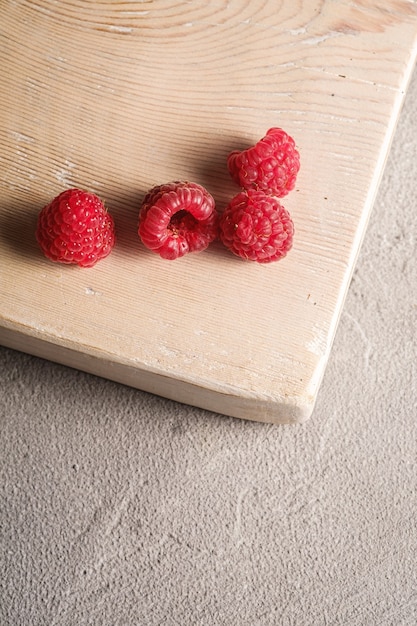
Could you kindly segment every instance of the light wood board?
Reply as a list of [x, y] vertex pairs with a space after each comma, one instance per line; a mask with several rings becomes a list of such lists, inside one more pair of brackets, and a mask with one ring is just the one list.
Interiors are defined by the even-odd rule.
[[[177, 400], [232, 416], [275, 423], [303, 421], [311, 415], [416, 54], [417, 4], [409, 0], [189, 0], [153, 0], [114, 2], [27, 0], [0, 4], [0, 190], [0, 340], [3, 344]], [[256, 142], [272, 126], [281, 126], [294, 137], [303, 160], [297, 187], [283, 202], [293, 215], [296, 231], [294, 247], [286, 259], [266, 266], [240, 261], [216, 243], [205, 252], [169, 262], [146, 250], [137, 237], [137, 212], [146, 189], [170, 180], [192, 180], [204, 185], [214, 196], [220, 211], [237, 191], [226, 170], [226, 154]], [[34, 238], [35, 221], [40, 208], [62, 190], [75, 186], [88, 189], [103, 197], [117, 224], [118, 243], [112, 254], [90, 270], [50, 263], [41, 255]]]

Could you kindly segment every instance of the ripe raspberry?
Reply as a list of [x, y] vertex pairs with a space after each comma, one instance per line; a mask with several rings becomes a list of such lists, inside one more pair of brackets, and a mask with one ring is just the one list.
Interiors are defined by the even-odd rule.
[[152, 188], [146, 195], [140, 210], [138, 232], [145, 246], [159, 254], [162, 258], [172, 260], [191, 252], [203, 251], [216, 238], [218, 229], [218, 216], [213, 198], [205, 188], [196, 183], [175, 181]]
[[267, 131], [266, 136], [253, 146], [241, 152], [237, 151], [230, 153], [227, 159], [227, 165], [232, 178], [237, 184], [245, 189], [255, 188], [270, 192], [278, 197], [286, 196], [294, 187], [300, 166], [300, 157], [293, 139], [280, 128], [272, 128]]
[[92, 193], [78, 189], [70, 189], [61, 193], [42, 209], [38, 217], [36, 236], [38, 242], [46, 257], [53, 261], [69, 264], [77, 264], [81, 267], [91, 267], [99, 260], [109, 255], [113, 247], [115, 240], [113, 219], [107, 212], [100, 198]]
[[231, 201], [220, 218], [220, 238], [224, 245], [236, 255], [244, 259], [265, 263], [278, 260], [285, 256], [292, 246], [294, 227], [289, 213], [280, 203], [277, 198], [260, 190], [247, 190], [239, 193]]

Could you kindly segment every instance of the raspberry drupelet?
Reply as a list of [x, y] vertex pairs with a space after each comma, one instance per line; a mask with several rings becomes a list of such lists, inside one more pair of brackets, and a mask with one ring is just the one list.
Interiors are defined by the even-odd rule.
[[221, 216], [220, 221], [220, 238], [223, 244], [232, 252], [245, 260], [256, 261], [260, 263], [268, 263], [283, 258], [292, 247], [294, 228], [289, 212], [281, 205], [277, 198], [260, 190], [253, 190], [249, 189], [238, 194], [232, 199]]
[[174, 181], [169, 183], [153, 187], [145, 196], [140, 210], [138, 232], [144, 245], [165, 259], [172, 260], [179, 258], [190, 252], [198, 252], [204, 250], [216, 237], [218, 233], [218, 214], [215, 207], [215, 201], [206, 189], [197, 183], [189, 182]]
[[268, 191], [278, 197], [284, 197], [294, 188], [300, 165], [300, 155], [296, 148], [293, 138], [280, 128], [270, 128], [265, 136], [253, 146], [243, 151], [232, 151], [227, 158], [227, 165], [232, 178], [238, 185], [245, 189], [257, 189]]
[[41, 210], [38, 217], [36, 233], [36, 238], [45, 256], [53, 261], [68, 264], [75, 264], [81, 267], [91, 267], [110, 254], [115, 242], [115, 233], [113, 219], [106, 209], [101, 199], [95, 194], [75, 188], [64, 191]]

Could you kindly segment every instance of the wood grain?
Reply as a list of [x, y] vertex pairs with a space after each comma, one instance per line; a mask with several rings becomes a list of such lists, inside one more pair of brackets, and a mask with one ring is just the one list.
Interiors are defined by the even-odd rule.
[[[0, 343], [175, 399], [236, 417], [273, 422], [303, 421], [311, 416], [345, 296], [416, 55], [417, 5], [407, 0], [253, 0], [104, 2], [28, 0], [2, 3], [0, 10], [0, 69], [3, 84], [0, 96]], [[203, 253], [167, 263], [144, 249], [136, 234], [138, 209], [144, 192], [155, 184], [188, 178], [206, 186], [214, 196], [220, 211], [237, 191], [225, 168], [227, 152], [252, 144], [271, 126], [282, 126], [295, 138], [303, 160], [297, 188], [285, 201], [296, 225], [295, 247], [284, 261], [266, 266], [241, 262], [216, 244]], [[37, 212], [53, 196], [72, 185], [88, 189], [103, 197], [117, 224], [118, 243], [111, 256], [90, 270], [54, 265], [42, 257], [33, 238]]]

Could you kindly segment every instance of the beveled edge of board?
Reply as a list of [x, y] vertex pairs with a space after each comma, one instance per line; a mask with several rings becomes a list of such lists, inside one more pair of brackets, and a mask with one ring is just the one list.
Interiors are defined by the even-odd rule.
[[56, 342], [53, 338], [34, 332], [30, 328], [9, 322], [5, 323], [0, 320], [0, 345], [60, 364], [178, 402], [193, 406], [225, 416], [267, 423], [286, 424], [302, 423], [308, 420], [312, 414], [316, 398], [312, 395], [304, 397], [290, 398], [271, 397], [267, 399], [238, 389], [235, 393], [199, 386], [192, 382], [174, 378], [161, 372], [149, 371], [117, 358], [113, 355], [91, 347], [83, 350], [67, 341]]

